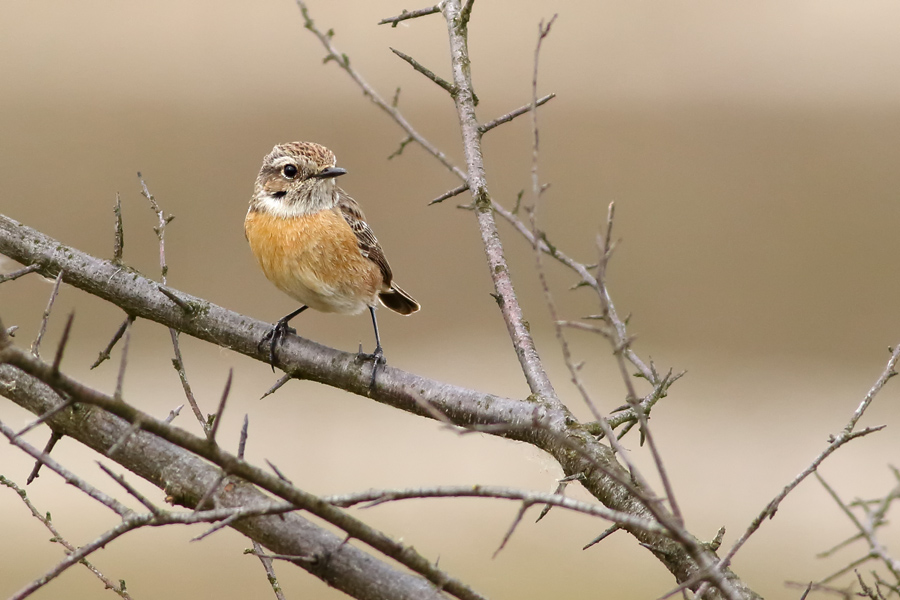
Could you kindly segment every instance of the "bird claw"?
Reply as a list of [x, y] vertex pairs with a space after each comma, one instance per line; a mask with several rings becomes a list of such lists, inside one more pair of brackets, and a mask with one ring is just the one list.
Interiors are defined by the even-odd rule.
[[264, 345], [269, 342], [269, 363], [274, 374], [276, 361], [276, 349], [283, 341], [287, 334], [296, 334], [296, 330], [288, 326], [286, 319], [281, 319], [273, 325], [273, 326], [262, 338], [257, 347], [259, 351], [262, 351]]
[[374, 389], [376, 378], [379, 366], [383, 366], [387, 364], [385, 359], [382, 347], [378, 345], [372, 354], [362, 353], [362, 346], [360, 345], [358, 356], [360, 359], [373, 361], [373, 365], [371, 378], [369, 386], [369, 392]]

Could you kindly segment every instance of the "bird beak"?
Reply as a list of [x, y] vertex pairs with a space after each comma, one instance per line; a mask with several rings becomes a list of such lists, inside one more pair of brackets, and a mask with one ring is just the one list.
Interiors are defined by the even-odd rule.
[[322, 179], [334, 178], [347, 173], [345, 169], [337, 167], [327, 167], [320, 172], [312, 176], [313, 178]]

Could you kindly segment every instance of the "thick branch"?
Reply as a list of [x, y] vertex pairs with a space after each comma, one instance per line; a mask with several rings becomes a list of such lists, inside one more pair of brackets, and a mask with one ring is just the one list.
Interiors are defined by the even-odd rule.
[[[346, 390], [421, 416], [434, 418], [435, 410], [459, 426], [488, 426], [486, 432], [530, 443], [548, 452], [558, 461], [566, 475], [583, 473], [582, 485], [608, 508], [652, 520], [641, 499], [619, 482], [629, 478], [607, 446], [602, 444], [559, 403], [554, 404], [535, 396], [525, 400], [513, 400], [428, 379], [387, 366], [382, 368], [374, 388], [370, 390], [369, 366], [359, 360], [355, 353], [344, 353], [295, 336], [289, 336], [278, 353], [287, 372], [300, 379], [309, 379]], [[53, 277], [63, 269], [65, 282], [119, 306], [129, 314], [151, 320], [264, 362], [268, 362], [268, 353], [258, 349], [257, 344], [271, 326], [179, 291], [178, 295], [194, 309], [186, 313], [160, 292], [156, 283], [129, 269], [78, 251], [0, 214], [0, 252], [26, 265], [37, 264], [41, 275]], [[625, 528], [654, 553], [680, 581], [685, 581], [697, 573], [698, 567], [681, 545], [666, 537]], [[208, 480], [197, 498], [201, 497], [214, 480]], [[128, 431], [127, 427], [108, 443], [112, 444]], [[125, 452], [133, 442], [129, 441], [119, 452]], [[124, 465], [140, 475], [139, 469]]]
[[[344, 542], [343, 538], [319, 527], [295, 513], [276, 516], [246, 518], [234, 522], [231, 526], [279, 554], [315, 557], [313, 561], [297, 561], [298, 565], [333, 586], [356, 598], [371, 599], [390, 597], [410, 599], [445, 597], [423, 578], [401, 572]], [[137, 431], [111, 459], [162, 489], [173, 503], [194, 508], [199, 500], [220, 475], [219, 469], [184, 449], [144, 431]], [[105, 454], [111, 446], [129, 431], [129, 422], [93, 407], [77, 406], [47, 420], [53, 429]], [[11, 366], [0, 364], [0, 393], [35, 414], [43, 414], [61, 403], [57, 394], [49, 387]], [[253, 486], [235, 480], [235, 485], [221, 486], [214, 498], [216, 506], [223, 508], [269, 505], [273, 500]]]

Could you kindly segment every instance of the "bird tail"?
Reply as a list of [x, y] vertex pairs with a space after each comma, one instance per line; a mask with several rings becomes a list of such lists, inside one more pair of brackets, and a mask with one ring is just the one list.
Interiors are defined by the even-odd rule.
[[379, 293], [378, 297], [382, 304], [388, 308], [402, 315], [409, 315], [416, 312], [420, 309], [419, 303], [397, 285], [392, 283], [389, 291]]

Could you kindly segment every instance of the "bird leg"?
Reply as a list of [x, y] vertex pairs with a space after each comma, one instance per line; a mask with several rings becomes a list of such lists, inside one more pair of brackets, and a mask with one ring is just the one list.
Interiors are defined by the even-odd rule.
[[373, 365], [372, 374], [369, 387], [370, 391], [374, 388], [377, 371], [379, 366], [386, 364], [383, 349], [380, 341], [380, 337], [375, 314], [375, 307], [369, 305], [369, 309], [372, 320], [375, 335], [376, 343], [375, 351], [371, 354], [362, 353], [361, 348], [358, 354], [361, 358], [373, 359]]

